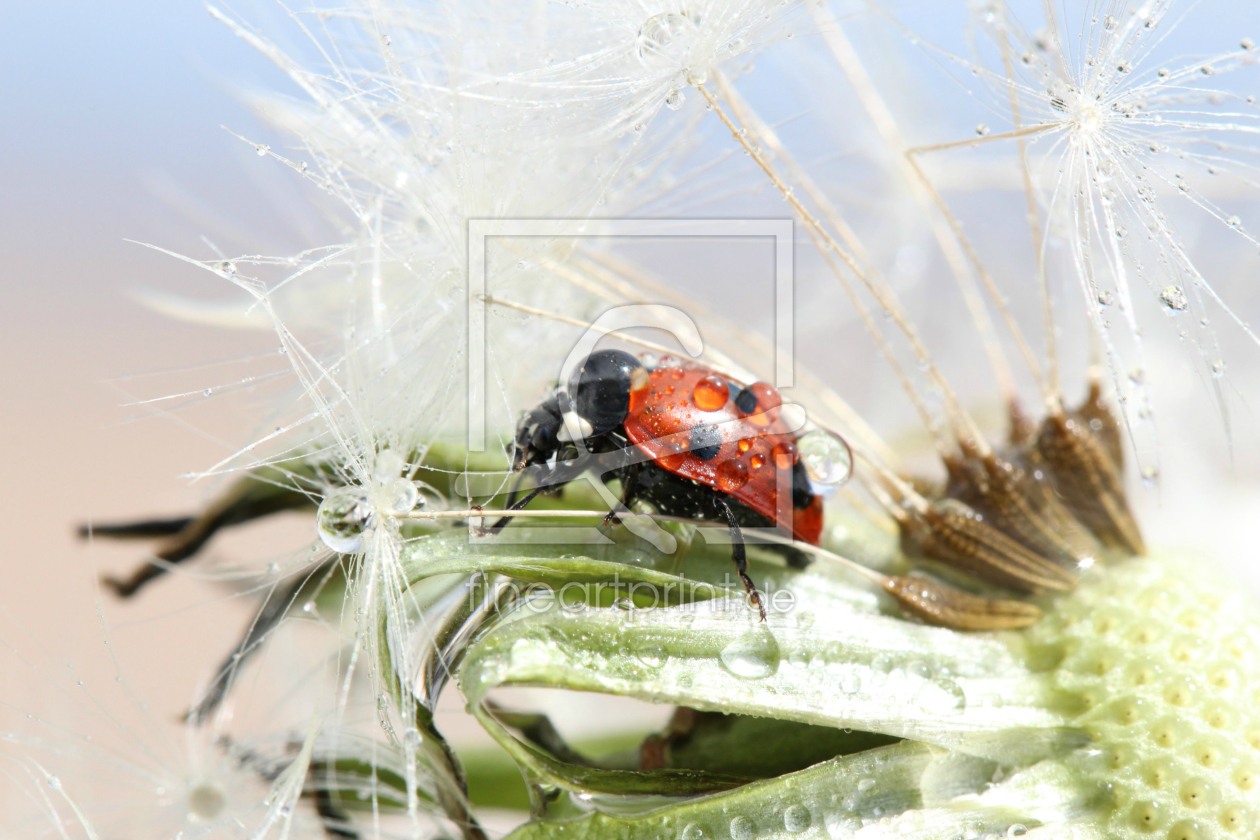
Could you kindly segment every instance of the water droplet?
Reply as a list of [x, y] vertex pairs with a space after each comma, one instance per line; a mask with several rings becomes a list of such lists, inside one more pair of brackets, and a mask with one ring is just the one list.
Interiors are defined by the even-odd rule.
[[851, 451], [846, 442], [835, 433], [822, 429], [815, 429], [800, 437], [797, 442], [797, 448], [807, 473], [812, 482], [827, 487], [836, 487], [847, 481], [852, 474], [853, 464]]
[[987, 136], [991, 131], [990, 127], [986, 124], [978, 124], [975, 129], [976, 134], [980, 136]]
[[717, 480], [719, 488], [725, 493], [734, 493], [747, 483], [749, 474], [748, 468], [742, 461], [734, 460], [726, 460], [717, 469]]
[[668, 12], [649, 16], [640, 29], [635, 40], [635, 51], [640, 62], [649, 69], [658, 71], [681, 65], [686, 61], [698, 28], [691, 18], [684, 14]]
[[725, 406], [729, 398], [729, 387], [726, 381], [716, 376], [707, 376], [699, 381], [693, 389], [692, 398], [697, 408], [703, 411], [716, 411]]
[[419, 490], [413, 482], [403, 477], [397, 477], [383, 484], [381, 488], [383, 499], [382, 507], [391, 514], [398, 515], [407, 513], [414, 509], [419, 501]]
[[386, 34], [381, 36], [380, 40], [384, 46], [388, 46], [392, 45], [392, 39], [390, 35]]
[[860, 818], [842, 811], [827, 812], [824, 816], [824, 825], [831, 840], [847, 840], [857, 831], [863, 827]]
[[1119, 25], [1118, 19], [1113, 15], [1106, 15], [1103, 21], [1103, 26], [1106, 31], [1115, 31]]
[[1100, 305], [1109, 306], [1114, 303], [1114, 295], [1109, 291], [1103, 290], [1098, 292], [1097, 299]]
[[1016, 837], [1025, 835], [1027, 832], [1027, 828], [1021, 824], [1013, 824], [1008, 829], [1006, 833], [1007, 837]]
[[423, 742], [423, 736], [415, 727], [409, 727], [405, 730], [404, 737], [404, 742], [407, 748], [411, 750], [418, 750]]
[[773, 446], [771, 454], [776, 467], [781, 470], [790, 470], [796, 463], [799, 458], [798, 452], [796, 446], [790, 442], [786, 441], [782, 441]]
[[754, 824], [750, 819], [740, 816], [731, 820], [729, 830], [731, 840], [753, 840], [756, 834], [756, 829]]
[[681, 835], [681, 840], [702, 840], [705, 836], [703, 829], [699, 825], [692, 823], [685, 827]]
[[1116, 66], [1117, 71], [1123, 74], [1126, 74], [1131, 72], [1133, 68], [1132, 63], [1126, 60], [1119, 61]]
[[664, 105], [671, 110], [677, 111], [682, 107], [685, 101], [685, 96], [681, 91], [673, 90], [665, 97]]
[[914, 701], [922, 711], [937, 714], [948, 714], [960, 712], [965, 708], [966, 702], [965, 693], [959, 685], [951, 680], [933, 680], [925, 682], [914, 695]]
[[1253, 39], [1249, 38], [1243, 38], [1240, 43], [1240, 47], [1245, 50], [1251, 51], [1255, 46]]
[[364, 528], [371, 514], [371, 510], [365, 498], [357, 488], [344, 487], [333, 491], [326, 495], [318, 508], [316, 516], [317, 530], [322, 541], [332, 550], [345, 555], [360, 550]]
[[857, 694], [861, 689], [862, 684], [861, 677], [855, 673], [849, 673], [842, 677], [839, 684], [840, 690], [844, 693], [850, 695]]
[[745, 634], [736, 639], [723, 648], [720, 654], [721, 663], [726, 670], [735, 676], [746, 679], [760, 679], [776, 674], [780, 660], [780, 648], [773, 635], [767, 630], [763, 628]]
[[1117, 226], [1115, 229], [1115, 236], [1122, 239], [1127, 236], [1127, 229], [1123, 226]]
[[226, 795], [220, 787], [208, 782], [197, 785], [189, 790], [186, 804], [188, 816], [194, 820], [207, 821], [215, 820], [222, 812], [226, 804]]
[[1146, 486], [1152, 486], [1157, 482], [1159, 475], [1159, 471], [1157, 467], [1153, 466], [1148, 466], [1142, 469], [1141, 474], [1143, 482]]
[[662, 667], [669, 658], [658, 646], [643, 644], [635, 649], [635, 658], [646, 667], [655, 669]]
[[1180, 311], [1185, 311], [1188, 307], [1188, 301], [1181, 287], [1175, 285], [1171, 285], [1164, 288], [1160, 293], [1160, 298], [1164, 305], [1173, 310]]
[[1223, 377], [1226, 367], [1225, 363], [1221, 360], [1211, 363], [1211, 370], [1214, 377]]
[[759, 454], [754, 454], [750, 459], [751, 468], [755, 470], [762, 468], [765, 463], [765, 457]]
[[808, 809], [798, 804], [788, 807], [785, 811], [783, 816], [785, 829], [791, 833], [799, 833], [809, 829], [811, 822], [811, 815]]
[[686, 74], [686, 79], [688, 84], [694, 87], [698, 87], [704, 85], [708, 79], [708, 71], [704, 69], [689, 69]]
[[54, 775], [47, 775], [46, 780], [49, 787], [55, 790], [59, 790], [61, 787], [61, 783], [58, 777]]
[[1240, 228], [1242, 223], [1240, 217], [1236, 216], [1232, 216], [1227, 219], [1227, 224], [1231, 227], [1236, 228]]
[[270, 146], [265, 144], [261, 144], [255, 146], [256, 153], [260, 156], [266, 156], [270, 150]]

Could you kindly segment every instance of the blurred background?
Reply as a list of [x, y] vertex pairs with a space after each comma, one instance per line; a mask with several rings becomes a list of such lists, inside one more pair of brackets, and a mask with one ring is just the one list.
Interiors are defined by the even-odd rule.
[[[157, 398], [179, 393], [193, 380], [209, 386], [283, 368], [267, 331], [235, 331], [175, 321], [137, 302], [136, 293], [158, 291], [190, 298], [232, 300], [224, 283], [128, 239], [202, 257], [214, 252], [287, 254], [318, 243], [330, 226], [307, 203], [295, 178], [272, 160], [256, 155], [252, 142], [286, 145], [252, 114], [246, 97], [252, 89], [292, 91], [283, 75], [194, 3], [142, 0], [109, 5], [52, 1], [6, 5], [0, 19], [0, 376], [0, 429], [6, 522], [0, 593], [1, 699], [0, 730], [20, 716], [73, 714], [87, 701], [75, 691], [114, 682], [113, 650], [130, 686], [164, 720], [173, 720], [234, 643], [255, 605], [192, 573], [175, 576], [123, 605], [96, 586], [99, 574], [129, 572], [144, 555], [136, 545], [81, 542], [74, 534], [79, 523], [192, 512], [220, 485], [183, 477], [217, 462], [259, 433], [264, 410], [251, 411], [248, 391], [233, 400], [184, 396], [178, 414]], [[1163, 401], [1161, 487], [1135, 491], [1149, 543], [1206, 546], [1228, 559], [1231, 574], [1260, 595], [1252, 525], [1260, 509], [1254, 462], [1256, 427], [1245, 386], [1256, 369], [1257, 347], [1242, 345], [1230, 362], [1238, 373], [1236, 451], [1204, 405], [1204, 393], [1173, 343], [1151, 354], [1165, 372], [1155, 397]], [[214, 541], [210, 554], [237, 564], [306, 544], [312, 537], [310, 519], [291, 515], [247, 527]], [[1188, 52], [1231, 50], [1250, 25], [1260, 38], [1260, 13], [1241, 4], [1217, 3], [1188, 22], [1182, 36]], [[964, 50], [957, 14], [916, 4], [917, 26]], [[254, 3], [247, 19], [285, 46], [293, 29], [279, 5]], [[883, 381], [859, 364], [853, 401], [877, 414]], [[1260, 324], [1253, 268], [1237, 279], [1243, 317]], [[803, 333], [834, 341], [840, 318], [803, 320]], [[751, 85], [770, 92], [789, 74], [769, 60]], [[964, 136], [978, 120], [962, 112], [954, 118]], [[740, 318], [740, 302], [733, 301], [726, 314]], [[784, 206], [762, 194], [771, 211]]]

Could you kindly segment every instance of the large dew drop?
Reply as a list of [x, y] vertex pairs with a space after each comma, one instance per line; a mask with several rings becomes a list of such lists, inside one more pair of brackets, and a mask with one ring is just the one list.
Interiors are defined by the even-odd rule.
[[783, 816], [785, 829], [789, 832], [795, 834], [800, 833], [808, 829], [811, 824], [811, 815], [808, 809], [799, 804], [788, 807], [785, 811]]
[[741, 816], [737, 816], [730, 821], [729, 829], [731, 840], [752, 840], [756, 835], [756, 828], [753, 822], [748, 818]]
[[199, 821], [211, 821], [216, 819], [222, 812], [226, 804], [226, 798], [223, 791], [216, 785], [211, 783], [202, 783], [189, 790], [187, 800], [187, 811], [190, 818]]
[[800, 437], [797, 442], [797, 449], [811, 481], [826, 488], [835, 488], [847, 481], [852, 474], [853, 466], [852, 454], [848, 445], [837, 435], [824, 429], [815, 429]]
[[363, 533], [371, 511], [366, 499], [358, 489], [347, 487], [330, 492], [323, 500], [316, 513], [317, 530], [322, 541], [332, 550], [342, 554], [351, 554], [361, 549]]
[[761, 679], [775, 674], [778, 669], [781, 655], [779, 645], [768, 630], [763, 629], [742, 635], [723, 648], [720, 654], [721, 665], [731, 674], [744, 679]]
[[693, 40], [699, 29], [689, 15], [667, 12], [650, 16], [640, 29], [635, 42], [636, 55], [643, 66], [650, 70], [659, 71], [686, 66]]

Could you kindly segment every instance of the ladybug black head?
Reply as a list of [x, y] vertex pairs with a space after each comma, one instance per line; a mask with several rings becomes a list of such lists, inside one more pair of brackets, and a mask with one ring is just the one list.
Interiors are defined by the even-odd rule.
[[625, 419], [630, 410], [632, 393], [646, 388], [649, 380], [648, 373], [640, 361], [628, 353], [617, 350], [600, 350], [588, 356], [572, 373], [567, 384], [571, 412], [577, 416], [566, 421], [560, 433], [561, 439], [572, 439], [603, 434], [619, 426]]

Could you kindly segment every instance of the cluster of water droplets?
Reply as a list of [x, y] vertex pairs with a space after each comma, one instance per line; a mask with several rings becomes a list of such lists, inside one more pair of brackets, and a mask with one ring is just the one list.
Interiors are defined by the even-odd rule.
[[386, 449], [377, 454], [369, 480], [365, 486], [350, 485], [333, 490], [326, 494], [317, 511], [316, 518], [317, 530], [322, 541], [332, 550], [342, 554], [352, 554], [362, 549], [365, 532], [411, 513], [423, 501], [428, 502], [421, 493], [422, 487], [403, 473], [407, 466], [402, 457], [392, 450]]

